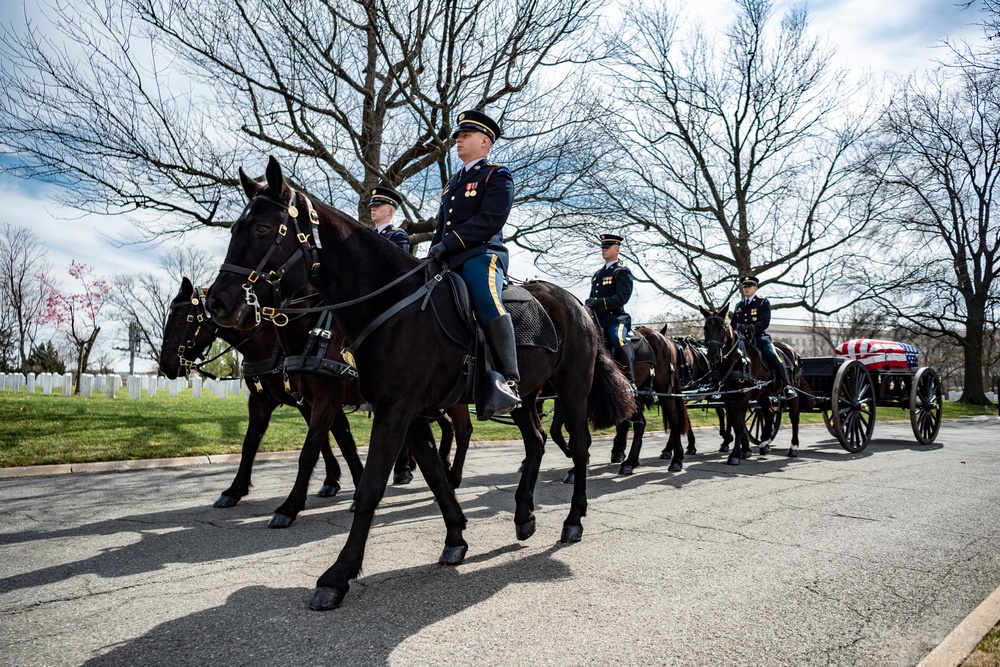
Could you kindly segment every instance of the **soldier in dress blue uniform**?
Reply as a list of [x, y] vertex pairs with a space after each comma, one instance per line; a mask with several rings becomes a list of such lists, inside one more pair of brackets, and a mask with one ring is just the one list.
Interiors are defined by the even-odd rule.
[[409, 253], [410, 247], [407, 233], [392, 224], [393, 218], [402, 200], [401, 195], [391, 188], [384, 186], [377, 186], [372, 190], [369, 205], [373, 224], [377, 233], [398, 246], [405, 252]]
[[478, 419], [487, 419], [494, 414], [504, 414], [519, 406], [518, 384], [519, 380], [513, 324], [502, 303], [502, 291], [508, 269], [508, 253], [503, 243], [503, 229], [513, 204], [514, 188], [511, 173], [507, 167], [487, 160], [490, 150], [501, 134], [501, 127], [484, 113], [470, 109], [460, 114], [453, 138], [456, 142], [456, 153], [464, 165], [448, 183], [442, 194], [437, 223], [428, 257], [448, 263], [467, 283], [477, 318], [482, 326], [492, 354], [495, 370], [505, 376], [507, 387], [494, 387], [489, 407]]
[[774, 349], [770, 336], [767, 331], [770, 321], [770, 305], [767, 299], [756, 295], [760, 283], [756, 276], [746, 276], [741, 279], [741, 287], [744, 298], [731, 310], [734, 326], [746, 336], [752, 336], [755, 345], [768, 365], [773, 369], [782, 385], [786, 398], [795, 398], [796, 392], [790, 383], [785, 369]]
[[633, 289], [633, 277], [630, 270], [618, 259], [623, 236], [606, 233], [600, 236], [602, 256], [606, 264], [593, 276], [590, 296], [585, 303], [595, 311], [600, 325], [610, 343], [614, 357], [627, 372], [634, 391], [634, 349], [629, 338], [631, 327], [631, 318], [624, 310], [624, 306], [630, 299]]

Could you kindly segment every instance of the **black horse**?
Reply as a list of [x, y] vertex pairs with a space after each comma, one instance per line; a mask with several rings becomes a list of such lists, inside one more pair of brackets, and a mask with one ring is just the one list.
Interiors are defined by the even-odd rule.
[[[798, 432], [801, 409], [811, 409], [814, 403], [810, 397], [811, 388], [802, 373], [801, 357], [793, 347], [782, 342], [775, 340], [774, 345], [787, 362], [786, 367], [793, 386], [798, 390], [795, 397], [787, 398], [779, 395], [771, 398], [776, 410], [770, 438], [772, 442], [778, 429], [780, 412], [787, 412], [792, 431], [790, 447], [786, 455], [790, 457], [798, 456], [799, 441]], [[683, 341], [681, 355], [682, 363], [691, 369], [685, 388], [695, 390], [709, 382], [712, 376], [712, 369], [704, 350], [704, 343], [688, 339]], [[724, 439], [718, 451], [724, 453], [730, 452], [730, 444], [734, 440], [732, 424], [728, 420], [724, 409], [716, 408], [719, 425], [719, 435]], [[688, 420], [688, 454], [696, 454], [695, 437]], [[761, 442], [760, 455], [765, 455], [771, 451], [770, 443]], [[660, 458], [668, 458], [671, 452], [665, 448]], [[762, 419], [760, 412], [755, 410], [752, 419]], [[753, 426], [749, 424], [740, 425], [741, 430]], [[751, 345], [750, 341], [746, 339], [746, 344]]]
[[[713, 379], [726, 407], [726, 415], [734, 433], [735, 443], [727, 461], [728, 465], [739, 465], [742, 459], [751, 457], [749, 440], [743, 426], [751, 400], [757, 400], [762, 421], [762, 434], [773, 434], [774, 408], [770, 399], [778, 390], [777, 383], [770, 381], [770, 370], [754, 347], [745, 343], [741, 335], [733, 330], [728, 316], [728, 305], [717, 311], [699, 308], [705, 318], [705, 342], [709, 351], [708, 357], [713, 369]], [[761, 441], [761, 447], [769, 447], [770, 439]]]
[[[219, 338], [235, 348], [244, 357], [244, 369], [257, 369], [243, 375], [249, 391], [248, 406], [248, 424], [241, 451], [241, 459], [235, 479], [213, 504], [218, 508], [231, 508], [250, 492], [253, 465], [260, 443], [267, 430], [274, 410], [282, 404], [298, 409], [309, 424], [311, 416], [311, 407], [285, 388], [282, 373], [283, 357], [280, 353], [274, 325], [267, 323], [249, 333], [218, 326], [206, 310], [203, 292], [195, 289], [189, 279], [184, 277], [177, 295], [172, 300], [165, 323], [159, 366], [160, 372], [172, 379], [194, 367], [197, 361], [204, 358], [214, 341]], [[346, 415], [339, 409], [331, 425], [331, 430], [352, 472], [356, 466], [360, 477], [361, 464]], [[334, 497], [340, 489], [340, 468], [327, 437], [321, 441], [321, 450], [326, 466], [325, 480], [317, 495], [321, 497]]]
[[[279, 163], [270, 158], [264, 187], [240, 172], [240, 179], [249, 202], [234, 225], [226, 260], [209, 292], [209, 308], [218, 322], [243, 329], [251, 325], [258, 307], [265, 316], [308, 283], [314, 285], [334, 312], [360, 375], [362, 394], [375, 408], [368, 460], [356, 496], [357, 506], [349, 536], [336, 562], [319, 579], [310, 606], [322, 610], [339, 606], [360, 570], [373, 515], [403, 441], [416, 441], [430, 426], [418, 417], [426, 411], [469, 400], [464, 391], [470, 347], [439, 322], [437, 310], [427, 305], [436, 287], [446, 280], [446, 272], [407, 255], [348, 216], [292, 190], [284, 180]], [[579, 541], [587, 506], [585, 473], [590, 442], [589, 422], [612, 426], [636, 409], [625, 379], [604, 349], [590, 314], [571, 294], [551, 284], [536, 282], [525, 287], [544, 308], [558, 333], [558, 351], [537, 347], [518, 347], [523, 405], [511, 413], [524, 438], [526, 461], [517, 492], [514, 518], [517, 539], [528, 539], [535, 531], [534, 494], [545, 438], [535, 401], [547, 381], [558, 391], [565, 416], [577, 475], [569, 514], [563, 523], [562, 541]], [[458, 564], [469, 548], [463, 536], [466, 520], [449, 485], [440, 458], [430, 447], [415, 447], [414, 454], [442, 512], [447, 530], [441, 564]], [[251, 292], [260, 299], [260, 307], [251, 303]]]
[[[686, 405], [679, 395], [683, 387], [677, 362], [678, 352], [676, 345], [652, 329], [641, 327], [636, 330], [636, 334], [649, 345], [652, 360], [643, 360], [637, 344], [637, 358], [634, 364], [634, 378], [638, 393], [637, 411], [627, 419], [617, 424], [611, 452], [611, 463], [620, 463], [618, 475], [631, 475], [640, 464], [640, 456], [647, 422], [644, 412], [655, 404], [660, 406], [668, 441], [661, 458], [670, 458], [669, 472], [682, 471], [684, 454], [680, 438], [689, 428]], [[557, 402], [550, 431], [554, 442], [567, 452], [561, 433], [562, 419]], [[634, 434], [626, 457], [626, 445], [630, 428]], [[574, 476], [572, 469], [567, 475], [563, 482], [572, 483]]]
[[[659, 405], [664, 423], [664, 430], [668, 435], [668, 442], [663, 451], [671, 453], [671, 462], [667, 471], [677, 472], [683, 469], [684, 450], [681, 443], [681, 435], [690, 430], [685, 401], [680, 396], [683, 386], [678, 364], [679, 352], [673, 341], [648, 327], [639, 327], [636, 331], [649, 345], [653, 352], [654, 362], [645, 396], [640, 386], [640, 397], [649, 408], [655, 403]], [[645, 421], [645, 417], [635, 425], [635, 432], [628, 455], [621, 464], [620, 474], [629, 475], [639, 466]], [[623, 452], [629, 425], [627, 421], [619, 424], [614, 446]]]

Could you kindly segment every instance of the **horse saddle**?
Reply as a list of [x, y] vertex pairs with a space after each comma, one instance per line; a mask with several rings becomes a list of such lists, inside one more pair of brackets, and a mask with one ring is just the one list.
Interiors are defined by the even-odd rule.
[[655, 354], [651, 346], [648, 342], [645, 337], [637, 335], [632, 335], [629, 338], [633, 346], [634, 352], [634, 364], [647, 363], [655, 367]]
[[[515, 285], [506, 285], [502, 293], [502, 300], [505, 308], [511, 316], [515, 334], [515, 339], [517, 347], [539, 347], [554, 352], [558, 351], [558, 336], [551, 318], [539, 302], [525, 288]], [[448, 286], [448, 290], [433, 290], [430, 303], [439, 325], [452, 342], [461, 345], [466, 345], [472, 332], [476, 328], [471, 301], [465, 281], [453, 272], [446, 272], [441, 279]]]
[[[422, 307], [430, 306], [441, 329], [452, 342], [466, 347], [468, 351], [463, 361], [463, 370], [457, 383], [439, 407], [447, 407], [459, 401], [463, 395], [474, 397], [477, 415], [490, 414], [487, 406], [491, 392], [490, 383], [505, 383], [504, 378], [488, 366], [488, 349], [483, 331], [476, 323], [467, 286], [461, 277], [449, 270], [438, 275], [448, 289], [431, 289]], [[551, 318], [538, 301], [525, 288], [509, 285], [503, 290], [502, 297], [505, 308], [511, 316], [515, 337], [517, 347], [541, 347], [554, 352], [558, 351], [558, 336]]]

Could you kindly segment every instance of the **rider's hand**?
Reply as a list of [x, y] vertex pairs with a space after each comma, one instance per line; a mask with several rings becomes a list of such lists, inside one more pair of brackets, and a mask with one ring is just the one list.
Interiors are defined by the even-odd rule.
[[585, 305], [592, 308], [595, 308], [599, 306], [601, 302], [601, 299], [593, 298], [589, 298], [585, 301]]
[[426, 258], [440, 261], [444, 257], [447, 251], [447, 247], [442, 241], [430, 247]]

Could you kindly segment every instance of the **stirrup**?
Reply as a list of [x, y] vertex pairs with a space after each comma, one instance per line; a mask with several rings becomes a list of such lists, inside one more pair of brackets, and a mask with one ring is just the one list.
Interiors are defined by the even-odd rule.
[[790, 399], [795, 398], [798, 394], [795, 388], [791, 385], [785, 385], [783, 391], [784, 397]]

